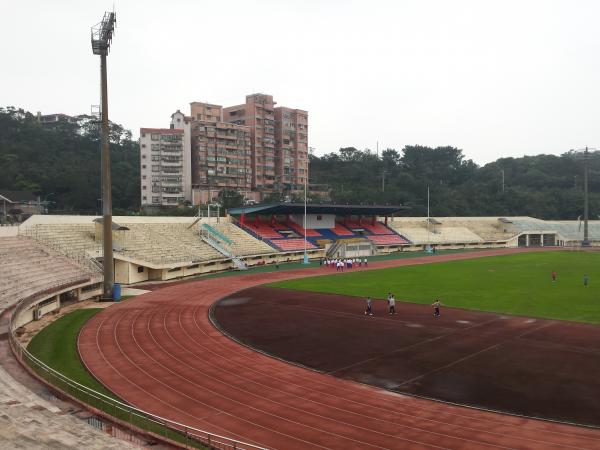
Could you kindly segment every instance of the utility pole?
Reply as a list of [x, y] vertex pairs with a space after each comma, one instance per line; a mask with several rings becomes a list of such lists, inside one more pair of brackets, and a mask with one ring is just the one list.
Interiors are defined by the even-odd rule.
[[589, 240], [588, 227], [589, 204], [588, 201], [588, 166], [589, 156], [588, 147], [586, 146], [584, 154], [584, 235], [582, 243], [582, 246], [590, 246], [591, 244]]
[[112, 242], [112, 205], [109, 136], [107, 85], [107, 56], [109, 52], [116, 21], [116, 14], [112, 12], [105, 12], [102, 21], [91, 29], [91, 41], [93, 54], [101, 56], [101, 117], [102, 121], [101, 132], [102, 158], [102, 205], [103, 227], [103, 300], [113, 300], [114, 276], [114, 264]]

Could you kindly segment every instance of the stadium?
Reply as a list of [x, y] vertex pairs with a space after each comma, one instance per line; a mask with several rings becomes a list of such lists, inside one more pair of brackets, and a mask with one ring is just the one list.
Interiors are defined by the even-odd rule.
[[[600, 221], [588, 221], [590, 246], [583, 246], [583, 224], [578, 221], [549, 221], [526, 217], [409, 217], [405, 207], [320, 204], [273, 203], [231, 208], [226, 217], [113, 217], [112, 234], [117, 302], [98, 302], [102, 294], [102, 217], [34, 215], [17, 227], [0, 227], [0, 302], [2, 309], [1, 421], [6, 425], [3, 437], [13, 448], [31, 442], [58, 448], [103, 448], [154, 447], [268, 449], [321, 448], [600, 448], [600, 353], [600, 312], [596, 249], [600, 244]], [[396, 314], [389, 313], [386, 299], [390, 293], [396, 297]], [[54, 402], [72, 405], [73, 414], [62, 414]], [[365, 298], [373, 298], [373, 316], [365, 314]], [[432, 304], [438, 298], [441, 302], [441, 316], [434, 317]]]

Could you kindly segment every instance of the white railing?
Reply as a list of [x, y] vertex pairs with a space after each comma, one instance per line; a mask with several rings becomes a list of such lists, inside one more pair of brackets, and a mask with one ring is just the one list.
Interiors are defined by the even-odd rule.
[[9, 338], [11, 348], [18, 361], [39, 378], [59, 391], [74, 399], [100, 411], [136, 431], [141, 430], [152, 435], [178, 444], [187, 448], [196, 448], [205, 446], [211, 449], [228, 450], [266, 450], [265, 448], [250, 444], [202, 430], [161, 417], [134, 407], [89, 388], [71, 379], [52, 368], [34, 356], [20, 343], [15, 335], [16, 329], [15, 324], [20, 314], [34, 303], [42, 298], [50, 296], [54, 292], [86, 282], [80, 278], [70, 280], [64, 280], [43, 291], [22, 299], [16, 305], [10, 319]]

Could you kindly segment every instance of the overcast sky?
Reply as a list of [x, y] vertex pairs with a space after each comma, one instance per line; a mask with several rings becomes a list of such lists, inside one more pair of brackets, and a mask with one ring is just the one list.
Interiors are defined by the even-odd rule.
[[[462, 148], [466, 156], [481, 164], [506, 156], [545, 153], [557, 154], [586, 145], [600, 147], [599, 105], [600, 95], [600, 1], [438, 1], [318, 0], [136, 1], [115, 1], [118, 24], [109, 61], [109, 118], [139, 134], [139, 127], [165, 127], [176, 108], [188, 113], [190, 101], [204, 101], [225, 105], [244, 103], [245, 95], [256, 92], [272, 94], [279, 105], [309, 110], [309, 144], [320, 155], [348, 145], [363, 148], [397, 148], [413, 144], [432, 146], [450, 145]], [[89, 114], [91, 104], [99, 104], [99, 58], [91, 53], [89, 30], [113, 4], [109, 1], [0, 1], [0, 103], [43, 113]]]

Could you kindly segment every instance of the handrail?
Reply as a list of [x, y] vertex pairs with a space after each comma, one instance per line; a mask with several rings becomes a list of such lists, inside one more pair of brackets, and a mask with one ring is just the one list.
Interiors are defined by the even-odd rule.
[[222, 233], [217, 230], [213, 227], [208, 224], [204, 223], [201, 227], [208, 231], [212, 234], [216, 235], [216, 236], [227, 244], [232, 245], [233, 245], [233, 243], [231, 239], [230, 239]]
[[73, 279], [63, 280], [44, 290], [23, 298], [16, 304], [10, 318], [9, 329], [9, 341], [12, 352], [22, 365], [26, 365], [43, 380], [68, 396], [76, 397], [80, 401], [94, 408], [100, 409], [118, 420], [125, 420], [135, 427], [180, 444], [183, 442], [186, 448], [195, 443], [207, 446], [212, 449], [232, 450], [266, 450], [265, 448], [209, 432], [168, 419], [132, 406], [89, 388], [71, 379], [44, 363], [33, 355], [20, 343], [15, 335], [16, 328], [15, 323], [21, 313], [33, 303], [48, 294], [78, 284], [74, 281], [82, 279]]

